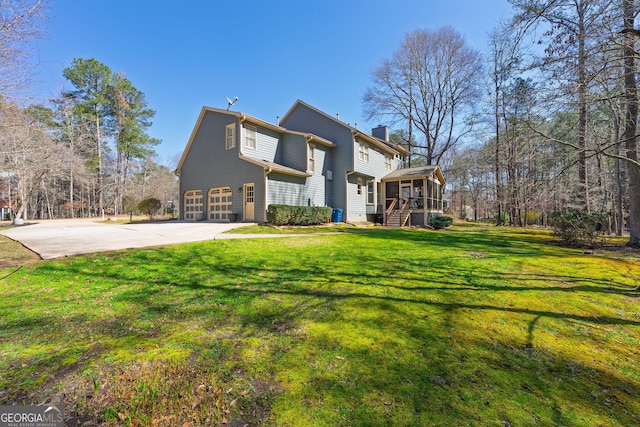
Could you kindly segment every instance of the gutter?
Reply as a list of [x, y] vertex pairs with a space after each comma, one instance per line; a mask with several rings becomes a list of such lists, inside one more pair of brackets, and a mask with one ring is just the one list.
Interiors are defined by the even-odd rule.
[[265, 223], [267, 222], [268, 200], [268, 181], [267, 176], [272, 172], [272, 168], [269, 164], [268, 170], [264, 168], [264, 215]]

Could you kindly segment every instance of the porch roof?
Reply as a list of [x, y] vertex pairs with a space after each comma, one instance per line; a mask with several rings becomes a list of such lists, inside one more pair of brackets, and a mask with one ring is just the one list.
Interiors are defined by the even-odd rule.
[[312, 175], [307, 172], [299, 170], [286, 166], [273, 162], [265, 160], [260, 160], [239, 154], [239, 158], [246, 161], [257, 165], [263, 167], [265, 171], [271, 171], [288, 175], [300, 177], [309, 177]]
[[392, 172], [383, 177], [381, 181], [391, 181], [405, 179], [418, 179], [435, 174], [443, 186], [446, 182], [439, 166], [435, 165], [428, 165], [426, 166], [421, 166], [403, 169], [399, 169]]

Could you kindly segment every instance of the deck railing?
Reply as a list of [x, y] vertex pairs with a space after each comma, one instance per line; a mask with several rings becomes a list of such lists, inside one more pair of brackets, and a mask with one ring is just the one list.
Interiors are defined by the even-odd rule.
[[392, 200], [392, 201], [389, 207], [385, 212], [385, 227], [389, 224], [390, 219], [394, 213], [394, 210], [398, 211], [398, 215], [400, 226], [403, 226], [407, 219], [411, 208], [411, 198], [407, 198], [399, 209], [395, 209], [399, 201], [398, 196]]

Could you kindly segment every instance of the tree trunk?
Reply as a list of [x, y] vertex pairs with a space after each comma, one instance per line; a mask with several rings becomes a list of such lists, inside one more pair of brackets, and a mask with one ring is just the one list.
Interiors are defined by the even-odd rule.
[[586, 55], [585, 48], [586, 30], [584, 20], [584, 4], [578, 5], [578, 17], [579, 21], [578, 36], [578, 95], [579, 111], [578, 134], [579, 157], [578, 166], [579, 183], [578, 194], [578, 203], [583, 211], [590, 212], [590, 207], [588, 193], [587, 163], [586, 156], [587, 111], [587, 92]]
[[640, 247], [640, 167], [637, 163], [638, 159], [638, 152], [636, 130], [637, 130], [638, 102], [636, 75], [636, 68], [634, 48], [637, 38], [634, 27], [635, 15], [635, 0], [624, 0], [624, 60], [624, 81], [627, 110], [624, 137], [627, 152], [628, 164], [629, 217], [630, 238], [627, 246]]
[[496, 73], [494, 91], [495, 89], [495, 178], [497, 209], [497, 214], [496, 225], [503, 225], [502, 202], [502, 192], [500, 164], [500, 97], [499, 93], [500, 89], [497, 74], [497, 69], [493, 71]]
[[101, 141], [101, 133], [98, 106], [96, 106], [96, 128], [97, 158], [98, 162], [97, 167], [97, 181], [98, 211], [96, 215], [104, 216], [103, 190], [104, 188], [103, 181], [103, 159]]
[[615, 200], [614, 199], [615, 207], [615, 232], [618, 237], [622, 235], [623, 214], [622, 193], [622, 182], [620, 162], [619, 155], [620, 157], [620, 122], [619, 117], [614, 108], [611, 108], [611, 114], [614, 127], [615, 154], [617, 156], [614, 161]]

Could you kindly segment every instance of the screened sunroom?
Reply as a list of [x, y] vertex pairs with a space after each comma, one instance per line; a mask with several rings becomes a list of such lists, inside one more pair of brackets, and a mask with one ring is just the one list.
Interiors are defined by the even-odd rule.
[[443, 193], [446, 182], [439, 166], [421, 166], [404, 169], [395, 170], [381, 179], [382, 183], [384, 206], [383, 222], [385, 225], [401, 227], [415, 225], [427, 225], [431, 217], [442, 215], [443, 211]]

